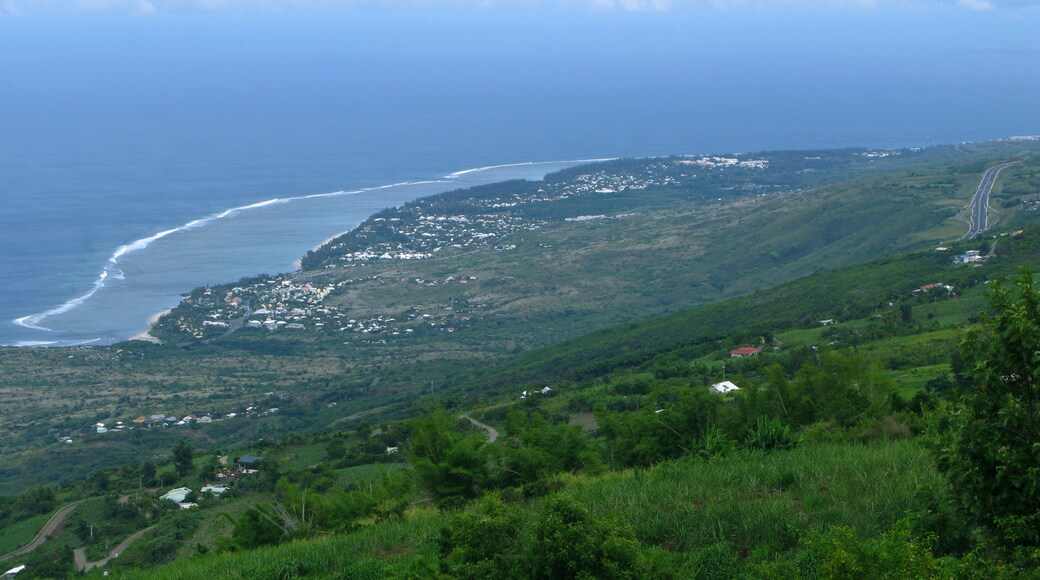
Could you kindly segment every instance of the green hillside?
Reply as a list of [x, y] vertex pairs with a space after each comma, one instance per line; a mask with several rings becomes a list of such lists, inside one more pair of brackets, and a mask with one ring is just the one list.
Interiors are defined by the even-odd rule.
[[[864, 575], [1001, 575], [1029, 571], [1029, 552], [1004, 552], [978, 544], [979, 529], [956, 507], [955, 490], [938, 469], [925, 434], [970, 380], [955, 366], [962, 329], [982, 314], [988, 282], [1037, 260], [1040, 230], [1031, 226], [1019, 235], [998, 237], [994, 256], [982, 267], [953, 265], [947, 252], [924, 251], [816, 275], [768, 291], [679, 314], [615, 328], [520, 357], [525, 364], [503, 364], [486, 372], [492, 378], [514, 369], [508, 387], [465, 387], [439, 397], [458, 409], [404, 422], [382, 422], [235, 451], [232, 456], [253, 452], [267, 456], [260, 474], [239, 481], [234, 495], [200, 502], [200, 507], [178, 515], [134, 498], [135, 468], [106, 473], [106, 488], [128, 489], [131, 507], [150, 512], [157, 525], [108, 565], [112, 573], [174, 578], [205, 575], [354, 577], [511, 575], [526, 577], [583, 569], [595, 574], [676, 577], [844, 577], [852, 570]], [[168, 466], [166, 488], [203, 480], [215, 458], [198, 456], [192, 474], [179, 479]], [[562, 537], [589, 542], [590, 561], [577, 551], [550, 549]], [[765, 341], [765, 352], [747, 359], [729, 359], [729, 349]], [[725, 373], [742, 388], [726, 396], [705, 389]], [[500, 431], [495, 443], [468, 420], [449, 418], [462, 411]], [[956, 289], [936, 295], [912, 291], [939, 281]], [[517, 397], [524, 385], [553, 385], [548, 393]], [[282, 506], [289, 520], [279, 520], [272, 506]], [[928, 380], [906, 380], [917, 371]], [[820, 315], [836, 321], [822, 327]]]

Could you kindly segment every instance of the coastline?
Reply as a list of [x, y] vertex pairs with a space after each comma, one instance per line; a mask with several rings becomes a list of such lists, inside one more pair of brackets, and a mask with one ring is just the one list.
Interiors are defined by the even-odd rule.
[[[395, 207], [417, 199], [450, 191], [513, 179], [542, 179], [546, 173], [579, 164], [600, 161], [596, 159], [527, 162], [479, 167], [457, 171], [437, 180], [403, 182], [351, 191], [340, 190], [335, 192], [273, 199], [238, 206], [188, 221], [182, 225], [121, 245], [108, 257], [89, 292], [75, 297], [52, 309], [13, 320], [14, 324], [24, 326], [32, 319], [63, 315], [88, 303], [97, 304], [97, 296], [111, 286], [111, 280], [124, 280], [120, 262], [129, 255], [147, 250], [155, 242], [162, 239], [164, 248], [190, 238], [176, 234], [198, 231], [209, 231], [208, 226], [248, 211], [306, 201], [314, 203], [356, 194], [377, 194], [378, 203], [368, 202], [370, 206], [355, 216], [347, 217], [356, 225], [327, 237], [312, 248], [315, 250], [352, 231], [360, 224], [386, 207]], [[31, 336], [12, 335], [11, 345], [56, 346], [81, 338], [80, 334], [90, 336], [92, 341], [101, 340], [93, 337], [107, 329], [78, 329], [62, 330], [71, 336], [66, 340], [43, 341]], [[149, 323], [146, 329], [131, 336], [114, 337], [109, 344], [130, 340], [138, 340], [156, 343], [162, 342], [150, 334], [158, 318], [170, 311], [167, 309], [148, 317]], [[102, 307], [100, 319], [118, 317], [124, 308], [110, 299]], [[235, 273], [230, 277], [245, 277], [265, 270], [269, 267], [260, 262], [249, 267], [248, 272]], [[298, 246], [294, 257], [289, 259], [295, 271], [302, 271], [302, 261], [306, 254], [300, 256]], [[207, 284], [208, 278], [165, 290], [180, 293], [184, 287], [194, 287]], [[290, 207], [288, 211], [299, 213], [309, 209], [301, 203]], [[240, 250], [241, 255], [256, 256], [251, 247], [243, 246]], [[288, 232], [291, 236], [304, 237], [300, 232]], [[423, 187], [423, 191], [415, 192], [415, 186]], [[391, 192], [390, 197], [384, 199], [384, 192]], [[119, 285], [122, 290], [128, 285], [124, 282]], [[275, 230], [279, 238], [284, 232]], [[344, 228], [341, 221], [336, 229]], [[225, 277], [226, 273], [212, 272]], [[275, 256], [270, 262], [280, 259]]]
[[171, 312], [174, 307], [170, 307], [156, 313], [149, 317], [148, 322], [149, 325], [147, 329], [131, 337], [126, 340], [135, 340], [153, 343], [156, 344], [162, 344], [162, 341], [156, 337], [150, 335], [151, 330], [156, 326], [160, 318]]
[[[337, 238], [342, 236], [354, 230], [353, 228], [347, 230], [331, 236], [312, 248], [311, 251], [314, 252]], [[294, 268], [297, 272], [302, 270], [302, 261], [303, 257], [301, 256], [293, 261]]]

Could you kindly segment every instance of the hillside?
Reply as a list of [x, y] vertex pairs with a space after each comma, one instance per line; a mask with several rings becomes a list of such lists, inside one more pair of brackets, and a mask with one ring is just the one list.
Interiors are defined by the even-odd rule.
[[[485, 377], [517, 372], [499, 388], [482, 381], [440, 399], [455, 408], [406, 421], [381, 421], [234, 450], [230, 457], [254, 453], [266, 456], [259, 475], [239, 476], [232, 495], [201, 499], [199, 507], [176, 514], [154, 502], [133, 500], [137, 471], [132, 468], [104, 473], [106, 488], [127, 490], [131, 505], [154, 512], [159, 523], [109, 565], [115, 576], [177, 578], [216, 574], [234, 576], [399, 577], [440, 573], [451, 577], [548, 575], [557, 566], [658, 577], [846, 577], [852, 569], [864, 575], [1017, 575], [1033, 571], [1026, 552], [1017, 556], [977, 544], [978, 529], [954, 506], [953, 489], [937, 465], [924, 434], [969, 383], [956, 364], [960, 336], [984, 312], [986, 284], [1040, 258], [1040, 225], [984, 241], [994, 251], [983, 266], [952, 264], [951, 256], [979, 243], [952, 245], [947, 253], [927, 250], [819, 274], [746, 297], [636, 324], [628, 324], [535, 352], [488, 370]], [[172, 464], [157, 466], [168, 487], [198, 485], [215, 467], [217, 455], [201, 453], [189, 473], [179, 476]], [[706, 387], [724, 374], [741, 388], [727, 395], [710, 394]], [[759, 356], [732, 360], [728, 351], [745, 343], [767, 347]], [[464, 412], [501, 433], [493, 444], [479, 427], [455, 415]], [[581, 550], [550, 549], [563, 535], [596, 557], [584, 560]], [[519, 397], [523, 385], [551, 385], [549, 392]]]
[[[238, 285], [197, 289], [157, 332], [179, 347], [128, 342], [111, 348], [0, 349], [0, 388], [5, 416], [0, 490], [18, 491], [31, 482], [74, 481], [102, 467], [153, 456], [184, 436], [201, 448], [234, 447], [261, 438], [344, 427], [366, 417], [401, 417], [412, 413], [419, 398], [472, 386], [573, 377], [583, 366], [618, 363], [612, 359], [643, 356], [639, 342], [702, 341], [707, 337], [775, 332], [793, 321], [845, 316], [839, 303], [825, 297], [769, 310], [770, 292], [722, 307], [727, 314], [661, 323], [668, 328], [639, 330], [639, 320], [759, 290], [822, 270], [955, 239], [967, 227], [959, 216], [986, 166], [1013, 156], [1023, 161], [1002, 173], [992, 200], [1001, 230], [1033, 220], [1039, 186], [1034, 143], [997, 142], [894, 152], [796, 152], [622, 161], [566, 171], [539, 184], [517, 182], [446, 194], [382, 213], [327, 248], [307, 261], [318, 270], [240, 281]], [[421, 253], [424, 247], [405, 245], [466, 233], [431, 259], [362, 259], [348, 265], [342, 258], [386, 242], [394, 223], [403, 253]], [[179, 420], [186, 415], [242, 418], [182, 429], [130, 429], [95, 434], [95, 423], [134, 425], [131, 420], [158, 414]], [[507, 235], [470, 228], [461, 233], [443, 225], [495, 214], [481, 223], [519, 228]], [[850, 297], [871, 287], [882, 301], [885, 278], [855, 274], [867, 281], [861, 287], [845, 281]], [[612, 326], [588, 338], [513, 360], [520, 353]], [[617, 323], [637, 324], [617, 348], [597, 340], [628, 331]], [[814, 282], [780, 291], [807, 298], [817, 294]], [[674, 328], [700, 328], [698, 336], [676, 335]], [[262, 327], [268, 318], [286, 323], [273, 332]]]

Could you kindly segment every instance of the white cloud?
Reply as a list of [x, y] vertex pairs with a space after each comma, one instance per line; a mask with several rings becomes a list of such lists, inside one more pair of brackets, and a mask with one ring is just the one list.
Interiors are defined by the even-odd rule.
[[994, 4], [988, 0], [958, 0], [956, 4], [974, 10], [991, 10], [995, 8]]

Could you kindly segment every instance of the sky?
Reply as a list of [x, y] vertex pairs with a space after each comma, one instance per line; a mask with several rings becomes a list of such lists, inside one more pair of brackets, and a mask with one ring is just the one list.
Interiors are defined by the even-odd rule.
[[955, 8], [977, 11], [1003, 10], [1014, 11], [1037, 10], [1040, 0], [0, 0], [0, 14], [18, 16], [53, 14], [120, 13], [143, 15], [154, 15], [168, 13], [251, 13], [307, 11], [349, 11], [367, 9], [435, 10], [440, 9], [477, 9], [481, 10], [516, 9], [552, 10], [567, 9], [610, 11], [660, 11], [677, 12], [686, 11], [801, 10], [851, 10], [855, 11], [928, 10]]

